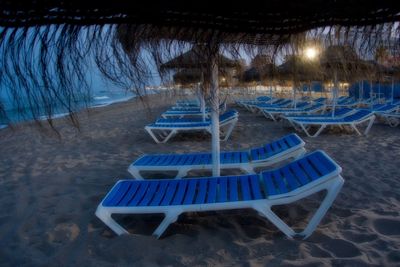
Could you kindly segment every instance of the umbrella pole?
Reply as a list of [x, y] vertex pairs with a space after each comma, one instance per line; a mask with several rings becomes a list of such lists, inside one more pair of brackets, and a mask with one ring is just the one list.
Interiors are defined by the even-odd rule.
[[391, 100], [391, 104], [393, 104], [394, 100], [394, 79], [392, 76], [392, 85]]
[[218, 76], [217, 53], [212, 54], [210, 59], [211, 67], [210, 87], [211, 103], [211, 123], [212, 145], [212, 160], [213, 164], [212, 171], [212, 176], [216, 177], [220, 176], [220, 134], [219, 127], [220, 129], [219, 120], [219, 95]]
[[338, 88], [337, 85], [338, 87], [337, 74], [337, 70], [334, 70], [334, 81], [333, 96], [333, 100], [332, 117], [336, 116], [335, 115], [335, 111], [337, 95]]

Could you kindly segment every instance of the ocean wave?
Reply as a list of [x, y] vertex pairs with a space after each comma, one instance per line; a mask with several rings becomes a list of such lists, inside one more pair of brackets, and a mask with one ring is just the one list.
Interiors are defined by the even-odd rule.
[[92, 98], [95, 100], [99, 100], [110, 99], [110, 97], [106, 96], [96, 96]]

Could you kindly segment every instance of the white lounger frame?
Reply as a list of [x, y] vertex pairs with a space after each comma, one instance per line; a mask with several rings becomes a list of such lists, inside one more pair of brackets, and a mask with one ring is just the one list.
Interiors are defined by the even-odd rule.
[[[145, 129], [153, 139], [157, 143], [165, 143], [174, 136], [179, 133], [184, 132], [196, 132], [204, 130], [211, 134], [211, 122], [208, 126], [204, 126], [182, 127], [177, 124], [175, 127], [163, 127], [145, 126]], [[232, 131], [238, 120], [238, 116], [234, 116], [234, 117], [221, 122], [220, 125], [221, 128], [227, 126], [228, 128], [225, 133], [222, 141], [226, 141], [230, 136]], [[196, 124], [198, 123], [193, 123]]]
[[[230, 202], [203, 204], [181, 205], [174, 206], [116, 207], [108, 207], [102, 206], [103, 202], [100, 203], [96, 211], [96, 216], [118, 235], [130, 233], [125, 229], [112, 218], [112, 214], [159, 214], [161, 213], [165, 215], [164, 219], [153, 233], [158, 239], [165, 231], [169, 225], [177, 221], [179, 215], [186, 212], [196, 212], [224, 210], [243, 209], [249, 208], [258, 211], [259, 215], [263, 216], [276, 226], [280, 230], [290, 239], [297, 236], [301, 236], [305, 239], [311, 235], [330, 207], [343, 186], [344, 180], [341, 176], [341, 167], [337, 165], [337, 170], [306, 185], [286, 194], [282, 194], [259, 200]], [[303, 231], [297, 232], [291, 228], [272, 211], [272, 206], [289, 204], [324, 190], [327, 190], [327, 194]]]
[[[336, 126], [342, 128], [344, 127], [342, 126], [350, 126], [350, 128], [354, 130], [357, 134], [361, 136], [362, 135], [361, 133], [356, 126], [357, 125], [362, 124], [365, 122], [369, 122], [364, 132], [364, 135], [367, 135], [375, 120], [376, 116], [372, 114], [366, 118], [355, 121], [347, 122], [323, 122], [319, 123], [315, 122], [303, 123], [299, 121], [295, 120], [290, 120], [290, 123], [295, 126], [296, 131], [297, 130], [301, 130], [305, 132], [308, 137], [317, 137], [326, 127], [331, 126]], [[313, 134], [310, 133], [310, 126], [319, 126], [318, 130]], [[296, 127], [297, 125], [300, 127]]]
[[[267, 167], [288, 159], [296, 159], [303, 156], [306, 152], [306, 149], [304, 147], [305, 144], [303, 140], [300, 144], [280, 153], [277, 154], [264, 160], [250, 161], [247, 163], [224, 164], [220, 164], [220, 169], [239, 169], [248, 174], [254, 174], [256, 168]], [[129, 167], [128, 171], [135, 179], [142, 180], [144, 179], [140, 172], [143, 171], [177, 171], [175, 178], [179, 179], [186, 176], [189, 171], [198, 170], [212, 170], [212, 164], [204, 165], [186, 165], [164, 166], [135, 166], [133, 162]], [[143, 155], [143, 157], [147, 155]]]

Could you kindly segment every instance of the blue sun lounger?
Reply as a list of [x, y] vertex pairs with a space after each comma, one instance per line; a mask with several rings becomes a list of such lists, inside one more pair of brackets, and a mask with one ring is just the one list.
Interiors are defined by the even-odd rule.
[[280, 115], [287, 114], [289, 115], [294, 114], [309, 114], [323, 110], [326, 106], [323, 104], [318, 103], [310, 106], [309, 104], [305, 105], [301, 105], [300, 107], [294, 108], [271, 109], [261, 109], [262, 114], [268, 119], [273, 119], [271, 120], [276, 121]]
[[[290, 134], [272, 142], [256, 148], [243, 151], [226, 151], [220, 153], [220, 164], [221, 169], [239, 169], [246, 173], [255, 173], [255, 168], [263, 168], [290, 159], [300, 157], [305, 153], [304, 142], [297, 134]], [[177, 179], [186, 176], [189, 171], [196, 170], [212, 170], [212, 158], [211, 153], [190, 153], [188, 154], [148, 154], [144, 155], [131, 164], [128, 169], [134, 178], [143, 179], [141, 172], [147, 171], [156, 172], [174, 171]]]
[[[204, 122], [199, 122], [177, 123], [160, 123], [162, 124], [155, 123], [145, 126], [145, 129], [153, 139], [157, 143], [165, 143], [171, 138], [177, 134], [183, 132], [199, 132], [206, 131], [211, 133], [211, 121]], [[221, 115], [220, 116], [220, 127], [221, 131], [224, 127], [228, 128], [224, 135], [223, 141], [226, 141], [229, 137], [232, 131], [238, 120], [238, 112], [234, 110], [230, 110]]]
[[[363, 134], [367, 135], [374, 122], [375, 118], [374, 113], [368, 110], [359, 109], [352, 113], [343, 117], [337, 118], [338, 117], [324, 118], [294, 118], [290, 120], [297, 130], [303, 130], [307, 136], [312, 137], [317, 137], [326, 127], [331, 126], [337, 126], [342, 128], [345, 126], [350, 126], [357, 134], [362, 135], [357, 128], [356, 125], [362, 124], [368, 121], [368, 124]], [[317, 131], [313, 134], [310, 133], [310, 126], [317, 126]]]
[[[342, 187], [344, 180], [341, 176], [341, 168], [327, 155], [321, 151], [316, 151], [305, 156], [278, 169], [262, 172], [258, 175], [247, 175], [203, 178], [147, 180], [121, 180], [116, 183], [97, 207], [96, 216], [118, 235], [130, 233], [112, 218], [112, 214], [165, 214], [164, 218], [153, 234], [158, 238], [163, 234], [170, 224], [175, 222], [181, 213], [241, 209], [253, 209], [272, 223], [289, 238], [300, 236], [306, 238], [311, 235], [332, 204]], [[287, 205], [324, 190], [328, 191], [319, 207], [303, 231], [296, 232], [274, 213], [271, 208], [276, 205]]]

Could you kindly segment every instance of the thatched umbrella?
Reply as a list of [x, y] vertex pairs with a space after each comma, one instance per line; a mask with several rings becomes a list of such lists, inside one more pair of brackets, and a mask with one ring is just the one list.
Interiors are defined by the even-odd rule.
[[367, 61], [361, 60], [353, 48], [349, 46], [345, 45], [334, 45], [326, 48], [322, 53], [320, 61], [321, 65], [328, 77], [330, 76], [332, 77], [334, 86], [332, 91], [333, 97], [333, 108], [332, 117], [335, 113], [336, 100], [338, 95], [339, 86], [338, 81], [348, 81], [357, 80], [366, 75], [366, 73], [371, 73], [371, 65]]
[[[386, 38], [386, 34], [391, 34], [391, 27], [369, 27], [388, 22], [393, 24], [399, 20], [400, 8], [394, 1], [384, 0], [379, 1], [343, 0], [317, 2], [313, 0], [295, 1], [250, 1], [243, 5], [217, 5], [213, 2], [194, 2], [188, 5], [178, 1], [144, 2], [132, 9], [133, 1], [123, 0], [114, 0], [112, 4], [94, 0], [78, 1], [42, 1], [17, 0], [0, 2], [1, 45], [5, 56], [1, 61], [0, 68], [2, 72], [0, 83], [9, 85], [13, 88], [24, 88], [30, 99], [41, 98], [45, 101], [65, 98], [67, 108], [76, 96], [73, 92], [82, 92], [82, 83], [77, 83], [73, 78], [83, 81], [85, 77], [84, 72], [88, 61], [85, 56], [95, 54], [95, 63], [105, 76], [115, 82], [137, 82], [141, 84], [147, 76], [148, 64], [143, 59], [142, 49], [147, 49], [156, 61], [160, 64], [164, 52], [175, 46], [172, 40], [194, 44], [206, 42], [205, 54], [208, 58], [207, 65], [213, 111], [212, 116], [213, 142], [213, 175], [219, 175], [218, 69], [218, 54], [221, 47], [227, 44], [233, 53], [238, 51], [237, 45], [244, 45], [264, 47], [269, 46], [279, 47], [291, 41], [293, 36], [312, 29], [340, 25], [346, 34], [354, 29], [355, 34], [347, 35], [352, 41], [362, 38], [367, 41]], [[33, 47], [41, 52], [39, 57], [30, 57]], [[36, 92], [37, 85], [42, 86], [47, 93], [43, 94]], [[373, 46], [374, 42], [366, 42], [366, 47]], [[19, 96], [18, 91], [12, 91], [15, 97]], [[82, 40], [86, 40], [89, 45], [82, 45]]]
[[[319, 80], [323, 80], [323, 74], [320, 69], [319, 62], [317, 61], [308, 60], [296, 55], [286, 56], [286, 60], [282, 64], [278, 66], [278, 70], [279, 76], [281, 80], [289, 80], [293, 81], [293, 88], [294, 100], [296, 93], [296, 89], [299, 85], [300, 82], [306, 82], [310, 83], [312, 81]], [[296, 100], [295, 105], [296, 107]]]
[[[207, 75], [207, 67], [209, 63], [209, 59], [205, 51], [207, 49], [205, 45], [201, 45], [197, 44], [190, 50], [166, 62], [161, 65], [161, 70], [170, 70], [168, 69], [178, 70], [177, 76], [174, 76], [179, 79], [187, 81], [196, 81], [196, 79], [198, 83], [204, 83], [204, 75]], [[219, 70], [224, 71], [229, 68], [237, 68], [239, 65], [238, 61], [232, 60], [219, 53], [216, 56]], [[201, 109], [203, 113], [203, 120], [205, 120], [205, 108], [204, 93], [198, 92], [199, 99], [201, 104]], [[200, 87], [197, 88], [200, 90]]]

